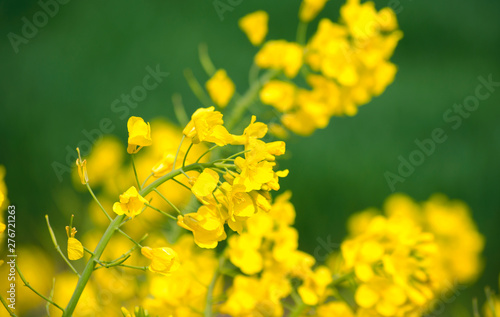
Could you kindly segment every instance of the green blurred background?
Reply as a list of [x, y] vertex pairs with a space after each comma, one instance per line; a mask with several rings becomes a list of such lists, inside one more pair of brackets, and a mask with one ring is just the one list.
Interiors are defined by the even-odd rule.
[[[36, 1], [9, 0], [0, 2], [0, 97], [0, 164], [6, 165], [9, 199], [16, 205], [18, 216], [18, 242], [37, 243], [49, 248], [48, 234], [43, 223], [43, 214], [49, 213], [57, 224], [64, 224], [56, 216], [71, 213], [54, 198], [62, 192], [70, 199], [75, 195], [67, 172], [60, 183], [52, 167], [53, 161], [65, 164], [68, 145], [71, 149], [86, 138], [81, 131], [96, 129], [103, 118], [109, 118], [115, 126], [113, 133], [126, 142], [126, 122], [109, 108], [112, 102], [142, 82], [147, 66], [154, 68], [157, 64], [170, 75], [129, 113], [149, 120], [160, 116], [175, 121], [171, 99], [172, 93], [181, 92], [189, 113], [200, 106], [184, 81], [183, 70], [189, 66], [200, 80], [207, 80], [197, 58], [198, 43], [207, 43], [215, 65], [226, 69], [236, 83], [240, 94], [246, 90], [249, 66], [256, 51], [237, 27], [237, 19], [260, 8], [270, 13], [270, 38], [294, 39], [300, 0], [286, 1], [243, 0], [220, 18], [211, 1], [117, 1], [93, 2], [73, 0], [59, 7], [59, 12], [15, 53], [7, 35], [11, 32], [21, 35], [24, 16], [30, 20], [40, 8]], [[294, 137], [288, 141], [289, 160], [281, 162], [292, 171], [282, 183], [282, 188], [291, 189], [298, 213], [296, 225], [300, 233], [300, 248], [313, 254], [322, 241], [340, 242], [346, 234], [345, 224], [349, 214], [371, 206], [380, 207], [391, 191], [384, 177], [386, 171], [397, 172], [399, 154], [407, 157], [416, 147], [413, 140], [429, 138], [433, 129], [443, 127], [449, 138], [403, 183], [396, 185], [396, 190], [408, 194], [421, 202], [437, 191], [464, 201], [470, 206], [479, 229], [487, 238], [484, 274], [475, 286], [467, 288], [455, 304], [470, 308], [473, 293], [483, 302], [485, 284], [497, 288], [500, 263], [500, 171], [499, 167], [500, 149], [500, 88], [478, 106], [456, 131], [442, 117], [444, 112], [474, 93], [479, 77], [492, 74], [493, 80], [500, 81], [500, 2], [492, 0], [441, 2], [392, 0], [376, 2], [378, 8], [391, 5], [398, 10], [398, 19], [404, 35], [392, 60], [400, 67], [395, 81], [383, 94], [362, 108], [356, 117], [333, 118], [328, 128], [318, 131], [310, 138]], [[342, 2], [330, 1], [321, 15], [337, 20]]]

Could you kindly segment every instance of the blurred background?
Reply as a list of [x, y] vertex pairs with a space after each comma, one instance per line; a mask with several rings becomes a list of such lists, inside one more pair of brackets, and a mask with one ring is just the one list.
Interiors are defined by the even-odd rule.
[[[30, 21], [42, 9], [35, 0], [0, 0], [0, 165], [5, 165], [9, 199], [17, 209], [17, 240], [19, 244], [38, 244], [45, 248], [52, 248], [43, 217], [47, 212], [56, 226], [65, 224], [66, 220], [59, 216], [79, 212], [71, 200], [88, 201], [91, 197], [72, 188], [70, 173], [60, 171], [65, 168], [68, 155], [79, 143], [88, 139], [85, 132], [100, 128], [101, 121], [110, 122], [109, 131], [126, 143], [126, 119], [132, 114], [148, 120], [159, 117], [176, 122], [171, 100], [172, 93], [181, 93], [189, 114], [200, 106], [184, 79], [183, 70], [190, 67], [201, 82], [207, 80], [198, 60], [198, 43], [207, 43], [211, 57], [217, 67], [225, 68], [241, 94], [248, 88], [248, 71], [256, 50], [237, 27], [237, 19], [250, 12], [263, 8], [270, 13], [270, 38], [295, 39], [299, 0], [287, 1], [242, 0], [232, 2], [226, 12], [217, 12], [212, 1], [162, 1], [126, 2], [114, 0], [102, 2], [68, 1], [47, 22], [40, 18], [38, 30], [25, 30], [32, 38], [21, 40], [26, 19]], [[397, 173], [400, 155], [406, 158], [417, 148], [413, 140], [430, 138], [434, 128], [442, 128], [448, 137], [403, 183], [397, 183], [394, 188], [421, 202], [437, 191], [468, 203], [480, 231], [486, 238], [484, 274], [475, 285], [465, 289], [455, 305], [471, 308], [472, 295], [484, 301], [483, 289], [487, 285], [497, 288], [500, 263], [500, 181], [500, 124], [500, 90], [499, 86], [454, 130], [442, 119], [445, 112], [474, 93], [481, 76], [500, 83], [500, 2], [491, 0], [448, 2], [430, 2], [406, 0], [375, 1], [378, 9], [388, 5], [394, 7], [404, 36], [391, 60], [400, 67], [395, 81], [382, 95], [363, 107], [355, 117], [333, 118], [326, 129], [317, 131], [310, 138], [294, 137], [287, 141], [288, 159], [280, 164], [292, 171], [282, 182], [282, 188], [292, 190], [297, 213], [296, 225], [300, 234], [300, 249], [312, 253], [324, 240], [339, 244], [346, 235], [345, 223], [349, 215], [369, 207], [381, 207], [392, 191], [384, 176], [387, 171]], [[114, 111], [112, 103], [141, 83], [149, 67], [154, 69], [158, 66], [161, 71], [170, 74], [125, 116], [125, 110]], [[342, 2], [329, 1], [321, 16], [337, 20]], [[448, 308], [444, 314], [453, 315], [453, 308]]]

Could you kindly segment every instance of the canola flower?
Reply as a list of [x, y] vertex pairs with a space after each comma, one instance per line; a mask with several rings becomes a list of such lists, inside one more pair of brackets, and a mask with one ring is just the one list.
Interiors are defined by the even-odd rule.
[[[289, 170], [279, 168], [279, 160], [286, 152], [285, 138], [291, 132], [305, 136], [327, 126], [332, 116], [355, 115], [359, 107], [383, 92], [394, 79], [397, 67], [389, 61], [402, 35], [394, 13], [390, 8], [376, 9], [374, 3], [349, 0], [342, 6], [338, 23], [323, 18], [310, 39], [306, 38], [308, 26], [327, 4], [327, 0], [303, 0], [299, 9], [297, 39], [268, 39], [269, 14], [261, 10], [245, 15], [237, 24], [257, 50], [250, 73], [248, 90], [241, 95], [225, 69], [214, 66], [206, 50], [200, 48], [200, 60], [208, 76], [204, 87], [188, 72], [187, 81], [202, 104], [188, 119], [179, 98], [174, 98], [175, 109], [183, 128], [157, 121], [148, 122], [137, 116], [130, 117], [127, 123], [128, 139], [126, 148], [115, 138], [107, 136], [96, 143], [89, 157], [82, 159], [79, 152], [74, 175], [74, 184], [87, 189], [94, 200], [88, 207], [88, 216], [95, 227], [83, 233], [80, 241], [75, 238], [76, 230], [71, 224], [66, 229], [68, 241], [67, 259], [57, 243], [56, 233], [46, 219], [53, 243], [70, 270], [54, 273], [52, 262], [30, 250], [29, 263], [37, 263], [58, 282], [52, 285], [29, 270], [22, 269], [41, 291], [37, 291], [22, 279], [30, 289], [32, 308], [37, 305], [36, 297], [47, 302], [47, 314], [58, 316], [207, 316], [339, 316], [347, 317], [390, 316], [417, 317], [431, 311], [441, 293], [451, 290], [458, 283], [470, 283], [477, 279], [484, 265], [480, 255], [485, 241], [478, 231], [465, 204], [439, 195], [419, 204], [404, 195], [393, 195], [387, 201], [382, 212], [372, 209], [353, 215], [348, 223], [348, 235], [337, 252], [332, 253], [327, 263], [320, 263], [311, 255], [299, 249], [299, 233], [294, 227], [296, 213], [289, 190], [275, 196]], [[0, 207], [4, 209], [7, 191], [3, 181], [4, 170], [0, 166]], [[499, 298], [490, 295], [485, 315], [494, 317]], [[278, 117], [280, 123], [261, 123], [251, 112], [262, 103], [258, 118]], [[85, 267], [76, 269], [70, 261], [83, 258], [87, 251]], [[125, 307], [135, 307], [132, 313]]]

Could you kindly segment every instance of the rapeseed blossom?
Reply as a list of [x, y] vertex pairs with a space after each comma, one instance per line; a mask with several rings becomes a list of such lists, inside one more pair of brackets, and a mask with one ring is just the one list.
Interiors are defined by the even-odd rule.
[[125, 192], [119, 197], [119, 202], [115, 202], [113, 206], [113, 210], [116, 214], [121, 215], [125, 214], [126, 215], [133, 218], [141, 213], [148, 201], [139, 194], [134, 185]]
[[142, 118], [133, 116], [129, 118], [127, 124], [127, 128], [129, 133], [128, 142], [127, 153], [132, 154], [137, 153], [141, 148], [145, 146], [149, 146], [153, 143], [151, 137], [151, 131], [150, 124], [145, 122]]

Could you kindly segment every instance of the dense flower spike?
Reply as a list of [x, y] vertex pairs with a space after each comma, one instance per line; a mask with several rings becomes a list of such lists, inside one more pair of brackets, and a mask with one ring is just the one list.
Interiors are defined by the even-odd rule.
[[173, 250], [171, 248], [165, 247], [160, 248], [142, 247], [141, 250], [142, 255], [151, 260], [149, 267], [149, 270], [152, 272], [167, 275], [178, 270], [180, 265], [177, 253]]
[[238, 21], [239, 26], [241, 29], [247, 36], [250, 42], [255, 46], [257, 46], [261, 44], [265, 38], [268, 32], [268, 23], [269, 17], [267, 12], [261, 10], [249, 14], [245, 16]]
[[[317, 31], [302, 49], [298, 43], [290, 43], [283, 41], [268, 41], [255, 57], [256, 64], [262, 68], [271, 68], [283, 70], [286, 76], [293, 78], [302, 67], [308, 88], [303, 88], [290, 81], [272, 80], [265, 84], [260, 93], [262, 103], [272, 106], [282, 114], [281, 122], [288, 129], [300, 135], [309, 135], [317, 129], [327, 127], [331, 116], [355, 115], [359, 106], [368, 103], [372, 97], [380, 95], [394, 79], [397, 69], [389, 60], [398, 42], [402, 37], [402, 32], [399, 32], [395, 13], [387, 7], [377, 12], [372, 1], [359, 4], [359, 0], [350, 0], [341, 8], [341, 18], [339, 24], [325, 18], [320, 21]], [[299, 15], [302, 21], [307, 22], [313, 19], [325, 4], [326, 0], [303, 0]]]
[[125, 192], [119, 196], [119, 202], [115, 202], [113, 206], [113, 210], [116, 214], [121, 215], [125, 214], [129, 217], [133, 218], [141, 213], [148, 201], [139, 194], [136, 188], [132, 186]]
[[129, 133], [128, 142], [127, 153], [132, 154], [137, 153], [141, 148], [145, 146], [149, 146], [153, 143], [151, 137], [151, 131], [150, 124], [145, 122], [142, 118], [133, 116], [129, 118], [127, 124], [127, 128]]
[[434, 300], [442, 292], [448, 291], [454, 284], [469, 282], [477, 275], [480, 269], [479, 254], [483, 247], [483, 239], [476, 230], [464, 205], [458, 202], [450, 202], [442, 196], [435, 196], [420, 206], [404, 195], [394, 195], [386, 203], [386, 216], [377, 215], [373, 210], [366, 211], [352, 217], [349, 224], [351, 238], [342, 243], [342, 254], [345, 262], [343, 270], [352, 270], [359, 282], [355, 298], [362, 314], [377, 314], [385, 316], [419, 316], [431, 308]]
[[231, 79], [228, 76], [225, 70], [220, 69], [206, 82], [206, 88], [211, 98], [215, 104], [222, 108], [225, 108], [233, 96], [235, 91], [235, 86]]

